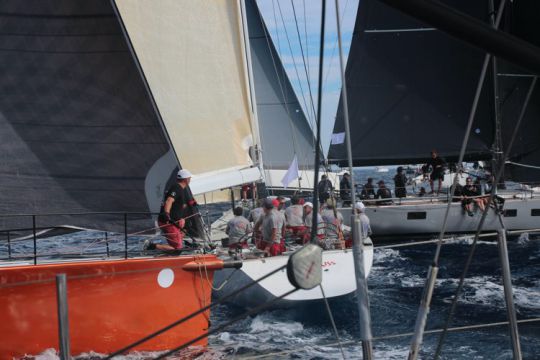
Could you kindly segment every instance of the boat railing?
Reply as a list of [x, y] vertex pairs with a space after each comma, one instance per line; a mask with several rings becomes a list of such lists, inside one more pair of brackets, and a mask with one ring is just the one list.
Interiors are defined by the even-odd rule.
[[[154, 226], [141, 229], [140, 220], [144, 221], [145, 226], [150, 226], [153, 217], [159, 213], [147, 212], [122, 212], [110, 211], [108, 212], [86, 212], [64, 213], [42, 213], [0, 214], [0, 220], [4, 223], [15, 220], [11, 223], [17, 225], [5, 228], [0, 228], [0, 255], [4, 244], [7, 254], [7, 258], [0, 257], [0, 261], [27, 259], [32, 258], [35, 266], [38, 262], [38, 258], [50, 257], [52, 254], [38, 254], [38, 240], [80, 231], [91, 231], [96, 235], [101, 234], [101, 238], [92, 237], [89, 247], [97, 243], [104, 245], [104, 253], [108, 258], [114, 255], [120, 255], [126, 259], [130, 256], [128, 238], [135, 236], [144, 237], [151, 233], [156, 234], [158, 229]], [[115, 224], [106, 228], [115, 230], [107, 230], [97, 229], [92, 226], [86, 227], [67, 225], [59, 219], [91, 216], [96, 217], [105, 216]], [[14, 242], [32, 241], [33, 254], [14, 255], [13, 250]], [[74, 253], [54, 253], [59, 256], [78, 255], [83, 258], [83, 253], [79, 251]], [[129, 233], [130, 222], [137, 222], [137, 232]], [[122, 242], [120, 249], [113, 251], [111, 247], [111, 242]], [[46, 225], [38, 225], [39, 219], [46, 219], [57, 218], [56, 222], [45, 221]], [[25, 225], [32, 221], [30, 226]], [[80, 224], [79, 220], [73, 222]]]

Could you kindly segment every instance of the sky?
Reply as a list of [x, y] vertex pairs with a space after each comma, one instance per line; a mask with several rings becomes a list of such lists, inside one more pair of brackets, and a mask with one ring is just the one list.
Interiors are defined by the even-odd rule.
[[[317, 98], [320, 36], [322, 0], [256, 0], [273, 41], [308, 120], [313, 128], [314, 118], [310, 98], [308, 82], [310, 86], [315, 110], [317, 106]], [[321, 141], [323, 149], [327, 150], [329, 145], [341, 90], [341, 81], [337, 35], [335, 0], [326, 0], [326, 13], [323, 70], [323, 89], [321, 127]], [[349, 51], [359, 0], [339, 0], [342, 40], [345, 62]], [[302, 49], [306, 64], [308, 75], [306, 75], [302, 54]]]

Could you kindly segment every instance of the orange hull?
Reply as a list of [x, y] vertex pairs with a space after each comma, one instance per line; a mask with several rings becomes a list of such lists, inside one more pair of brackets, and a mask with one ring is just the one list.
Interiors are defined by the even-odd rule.
[[[55, 274], [66, 273], [67, 280], [71, 354], [75, 355], [90, 351], [109, 353], [119, 349], [203, 307], [210, 303], [213, 271], [219, 264], [214, 256], [180, 256], [172, 257], [119, 260], [76, 262], [30, 266], [16, 266], [0, 269], [0, 359], [9, 359], [27, 354], [38, 354], [49, 348], [59, 348]], [[151, 351], [170, 349], [180, 345], [207, 331], [209, 310], [132, 350]], [[204, 260], [208, 269], [200, 271], [193, 264]], [[194, 345], [206, 345], [206, 339]]]

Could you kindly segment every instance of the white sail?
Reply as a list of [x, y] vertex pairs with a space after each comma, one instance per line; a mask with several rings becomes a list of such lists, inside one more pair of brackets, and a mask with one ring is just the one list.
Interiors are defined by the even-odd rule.
[[[188, 169], [195, 175], [192, 180], [192, 191], [196, 194], [260, 179], [262, 174], [257, 168], [249, 169], [254, 165], [249, 155], [249, 148], [254, 145], [252, 126], [252, 116], [240, 6], [237, 0], [190, 1], [166, 0], [155, 1], [147, 0], [135, 1], [116, 0], [117, 7], [163, 120], [167, 132], [182, 167]], [[215, 180], [222, 177], [227, 179], [226, 184]]]

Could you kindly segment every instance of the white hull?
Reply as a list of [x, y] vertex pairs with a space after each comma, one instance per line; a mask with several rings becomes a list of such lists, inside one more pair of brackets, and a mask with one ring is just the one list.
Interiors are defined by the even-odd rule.
[[[335, 298], [353, 294], [356, 288], [354, 264], [352, 250], [329, 250], [323, 252], [322, 265], [323, 269], [322, 286], [327, 298]], [[228, 302], [239, 306], [251, 308], [273, 299], [293, 289], [287, 277], [286, 269], [284, 269], [239, 294]], [[219, 299], [251, 281], [259, 278], [286, 264], [288, 260], [287, 255], [265, 258], [244, 260], [242, 268], [232, 275], [225, 286], [218, 291], [214, 290], [213, 295]], [[279, 302], [276, 306], [293, 306], [302, 304], [306, 302], [323, 300], [320, 287], [309, 290], [299, 290], [289, 295]], [[366, 245], [364, 253], [364, 268], [366, 276], [370, 273], [373, 260], [373, 245]], [[226, 269], [215, 274], [214, 281], [214, 287], [219, 287], [223, 282], [234, 270]]]
[[[366, 206], [366, 215], [370, 218], [371, 226], [373, 232], [372, 237], [377, 238], [404, 236], [426, 236], [439, 234], [442, 226], [447, 206], [446, 202], [431, 202], [428, 196], [424, 202], [404, 200], [401, 205], [374, 206]], [[501, 218], [506, 230], [530, 230], [540, 228], [540, 198], [534, 197], [523, 199], [506, 199], [504, 206], [505, 211]], [[451, 207], [447, 225], [446, 233], [473, 233], [477, 230], [481, 217], [481, 212], [476, 208], [473, 216], [468, 216], [463, 210], [460, 202], [453, 202]], [[483, 227], [483, 231], [495, 231], [501, 228], [501, 223], [498, 215], [491, 207]], [[349, 217], [350, 209], [343, 208], [339, 210], [343, 213], [346, 222]]]

